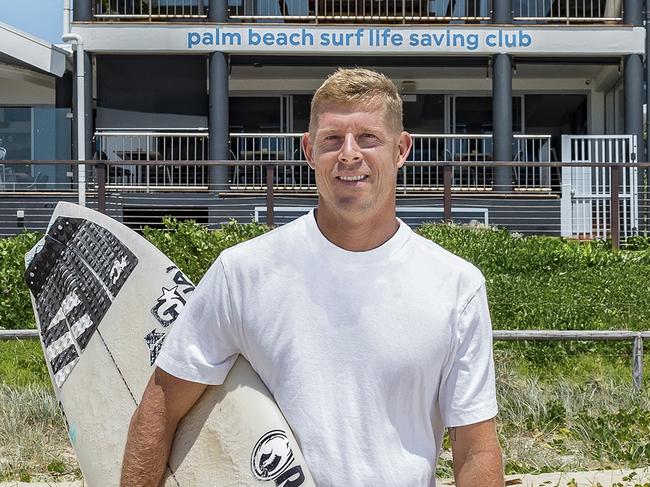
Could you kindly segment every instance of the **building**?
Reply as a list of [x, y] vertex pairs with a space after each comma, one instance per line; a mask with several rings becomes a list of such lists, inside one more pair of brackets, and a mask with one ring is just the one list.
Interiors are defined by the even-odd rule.
[[[39, 222], [34, 221], [34, 216], [40, 212], [44, 221], [54, 206], [53, 196], [66, 194], [56, 190], [71, 187], [70, 167], [9, 162], [16, 161], [71, 159], [71, 129], [70, 92], [72, 76], [68, 59], [70, 52], [0, 22], [0, 231], [0, 235], [13, 234], [27, 227], [43, 228]], [[48, 198], [43, 199], [34, 196], [38, 193], [48, 193]]]
[[[163, 214], [188, 217], [213, 225], [233, 216], [243, 220], [265, 213], [266, 165], [273, 165], [276, 220], [290, 219], [316, 203], [313, 175], [302, 161], [298, 135], [307, 129], [310, 95], [336, 66], [367, 66], [387, 73], [403, 91], [406, 129], [416, 135], [411, 162], [399, 176], [398, 193], [399, 215], [413, 223], [442, 217], [443, 169], [426, 165], [429, 160], [465, 163], [452, 169], [453, 219], [487, 221], [524, 232], [604, 238], [608, 233], [609, 211], [601, 198], [606, 197], [609, 169], [551, 168], [549, 161], [624, 162], [645, 160], [643, 134], [645, 28], [641, 0], [156, 0], [76, 0], [70, 31], [84, 62], [85, 158], [107, 161], [106, 207], [109, 214], [133, 226], [159, 221]], [[646, 231], [646, 180], [642, 170], [625, 169], [621, 191], [623, 237]], [[247, 161], [228, 167], [200, 164], [207, 159]], [[539, 162], [535, 167], [505, 167], [490, 161]], [[89, 169], [89, 204], [94, 204], [95, 174]]]

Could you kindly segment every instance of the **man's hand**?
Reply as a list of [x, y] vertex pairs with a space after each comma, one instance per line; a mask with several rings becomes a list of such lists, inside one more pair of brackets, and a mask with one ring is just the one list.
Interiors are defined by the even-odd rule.
[[121, 487], [157, 487], [164, 474], [175, 431], [179, 422], [205, 390], [206, 385], [183, 380], [175, 377], [156, 367], [145, 390], [142, 399], [131, 420], [122, 467]]
[[455, 481], [457, 487], [504, 487], [504, 478], [501, 451], [497, 438], [494, 419], [490, 419], [482, 422], [448, 429], [451, 441]]

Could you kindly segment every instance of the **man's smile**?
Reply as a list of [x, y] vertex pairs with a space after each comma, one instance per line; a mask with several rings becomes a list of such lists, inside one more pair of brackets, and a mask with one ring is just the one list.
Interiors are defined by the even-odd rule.
[[351, 182], [356, 182], [364, 180], [369, 177], [367, 176], [369, 175], [364, 175], [346, 176], [341, 175], [337, 176], [337, 178], [342, 181]]

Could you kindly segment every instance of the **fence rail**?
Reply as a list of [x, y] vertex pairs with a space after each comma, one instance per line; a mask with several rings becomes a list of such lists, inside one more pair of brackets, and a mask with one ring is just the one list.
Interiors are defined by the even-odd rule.
[[[634, 388], [639, 392], [643, 384], [643, 339], [650, 339], [650, 331], [612, 331], [590, 330], [493, 330], [493, 336], [494, 340], [511, 341], [633, 341], [632, 358], [632, 379]], [[22, 330], [0, 330], [0, 340], [25, 339], [39, 338], [38, 330], [32, 329], [24, 329]]]
[[[617, 249], [622, 241], [628, 245], [633, 236], [650, 236], [650, 163], [600, 162], [547, 162], [543, 164], [552, 174], [552, 191], [513, 191], [510, 177], [518, 172], [534, 171], [540, 166], [540, 162], [494, 161], [408, 161], [405, 172], [442, 175], [439, 191], [430, 193], [404, 192], [403, 187], [396, 186], [397, 205], [406, 213], [400, 216], [409, 224], [418, 225], [424, 221], [451, 220], [467, 223], [489, 220], [490, 224], [526, 234], [560, 235], [577, 239], [611, 239], [611, 245]], [[124, 161], [81, 161], [86, 168], [86, 184], [79, 186], [74, 178], [79, 161], [4, 161], [11, 167], [22, 167], [31, 174], [50, 172], [60, 174], [63, 167], [70, 174], [59, 183], [50, 181], [40, 189], [0, 192], [4, 199], [0, 235], [12, 235], [26, 228], [41, 231], [46, 227], [52, 202], [61, 199], [74, 201], [83, 191], [90, 206], [105, 210], [135, 227], [161, 223], [163, 214], [182, 219], [194, 219], [212, 227], [231, 218], [248, 221], [262, 198], [266, 198], [266, 222], [274, 225], [274, 208], [316, 206], [316, 192], [287, 192], [289, 176], [294, 178], [294, 184], [308, 184], [299, 179], [301, 174], [308, 179], [310, 169], [301, 161], [268, 159], [240, 161], [233, 160], [175, 161], [132, 160], [128, 165], [137, 173], [164, 173], [167, 166], [189, 171], [200, 165], [207, 175], [205, 191], [183, 188], [120, 186], [111, 185], [109, 177], [114, 171], [113, 166], [124, 166]], [[599, 192], [590, 200], [572, 190], [561, 177], [567, 168], [608, 174], [606, 191]], [[492, 184], [492, 192], [477, 192], [459, 190], [455, 176], [477, 170], [480, 175], [484, 169], [502, 177], [501, 182]], [[234, 184], [243, 173], [257, 178], [255, 189], [240, 191]], [[638, 190], [632, 196], [625, 189], [625, 172], [638, 172]], [[595, 215], [591, 222], [599, 225], [599, 233], [585, 233], [585, 214], [590, 212]], [[635, 199], [633, 207], [639, 211], [633, 220], [625, 217], [632, 203], [631, 198]], [[285, 211], [277, 221], [286, 222], [298, 216], [294, 211], [292, 216]], [[8, 219], [13, 207], [16, 212], [14, 228]], [[428, 212], [415, 214], [417, 207], [433, 209]]]

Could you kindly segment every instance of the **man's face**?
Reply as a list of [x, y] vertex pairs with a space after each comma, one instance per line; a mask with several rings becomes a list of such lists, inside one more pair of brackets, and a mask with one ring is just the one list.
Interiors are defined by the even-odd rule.
[[367, 108], [355, 105], [327, 104], [321, 107], [317, 125], [312, 134], [306, 133], [303, 137], [303, 148], [309, 164], [315, 171], [319, 197], [319, 207], [324, 206], [329, 211], [358, 217], [376, 214], [393, 208], [397, 172], [404, 163], [411, 148], [411, 138], [407, 132], [398, 132], [387, 122], [383, 108]]

